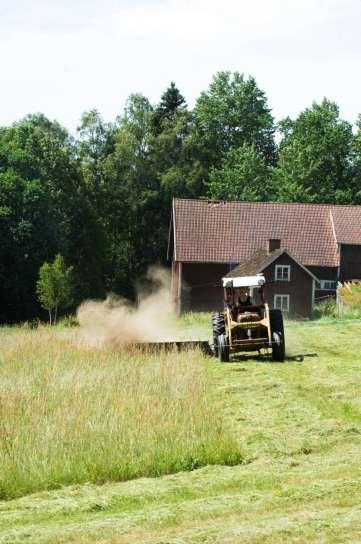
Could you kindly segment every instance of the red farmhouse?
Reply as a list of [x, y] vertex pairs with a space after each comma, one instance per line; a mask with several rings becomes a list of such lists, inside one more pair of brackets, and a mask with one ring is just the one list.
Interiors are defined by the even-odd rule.
[[337, 281], [361, 278], [361, 206], [273, 203], [235, 202], [219, 202], [203, 200], [173, 199], [168, 255], [172, 262], [172, 292], [178, 311], [206, 311], [220, 309], [223, 295], [220, 285], [221, 278], [239, 266], [238, 271], [245, 275], [263, 272], [269, 282], [266, 293], [270, 306], [278, 308], [297, 316], [309, 316], [316, 302], [335, 293]]

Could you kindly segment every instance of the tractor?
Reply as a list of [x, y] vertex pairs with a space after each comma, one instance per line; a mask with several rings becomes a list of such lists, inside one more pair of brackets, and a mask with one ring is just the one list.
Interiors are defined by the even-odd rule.
[[283, 362], [285, 358], [285, 342], [282, 310], [277, 309], [270, 309], [264, 297], [264, 290], [265, 278], [261, 273], [255, 276], [227, 277], [222, 279], [224, 291], [224, 311], [212, 314], [213, 346], [214, 355], [218, 357], [221, 362], [229, 362], [231, 355], [243, 352], [257, 352], [261, 355], [261, 350], [272, 357], [273, 361]]

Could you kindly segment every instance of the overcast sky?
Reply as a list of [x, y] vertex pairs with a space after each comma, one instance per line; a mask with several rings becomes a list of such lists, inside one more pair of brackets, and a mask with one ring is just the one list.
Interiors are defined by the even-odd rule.
[[41, 112], [58, 121], [74, 132], [82, 112], [96, 107], [108, 122], [121, 112], [130, 93], [142, 92], [155, 104], [171, 80], [175, 81], [191, 107], [201, 91], [207, 88], [213, 74], [220, 70], [236, 70], [255, 77], [259, 85], [266, 93], [270, 105], [277, 120], [287, 115], [294, 117], [314, 100], [319, 101], [325, 96], [339, 103], [342, 117], [354, 123], [361, 109], [361, 0], [54, 0], [0, 0], [0, 68], [1, 86], [0, 125], [10, 124], [28, 113]]

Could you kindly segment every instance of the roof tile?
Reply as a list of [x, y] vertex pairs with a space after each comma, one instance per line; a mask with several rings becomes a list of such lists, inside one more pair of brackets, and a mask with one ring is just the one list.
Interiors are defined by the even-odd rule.
[[339, 265], [337, 243], [361, 244], [361, 206], [341, 206], [321, 204], [304, 204], [249, 202], [216, 202], [204, 200], [174, 199], [175, 260], [186, 262], [224, 262], [237, 263], [248, 261], [257, 250], [266, 249], [269, 238], [280, 239], [282, 247], [287, 247], [298, 260], [307, 266], [328, 266], [335, 267]]

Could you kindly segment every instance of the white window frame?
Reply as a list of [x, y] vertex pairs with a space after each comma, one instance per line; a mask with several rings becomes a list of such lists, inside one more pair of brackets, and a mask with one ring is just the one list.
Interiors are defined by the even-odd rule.
[[[276, 264], [275, 267], [275, 281], [290, 281], [290, 270], [291, 266], [289, 265], [282, 265]], [[283, 278], [283, 269], [287, 269], [287, 278]], [[281, 269], [282, 271], [282, 278], [278, 278], [278, 270]]]
[[[320, 280], [320, 290], [322, 290], [335, 291], [337, 286], [337, 280], [336, 280], [322, 279], [324, 280]], [[330, 282], [332, 282], [334, 286], [335, 287], [326, 287], [325, 284]]]
[[[284, 312], [289, 312], [290, 304], [290, 295], [288, 294], [274, 294], [274, 306], [273, 304], [274, 309], [279, 309], [283, 311]], [[278, 307], [276, 302], [278, 297], [280, 297], [281, 301], [281, 303], [280, 307]], [[284, 299], [286, 302], [286, 306], [284, 307], [283, 303]]]

